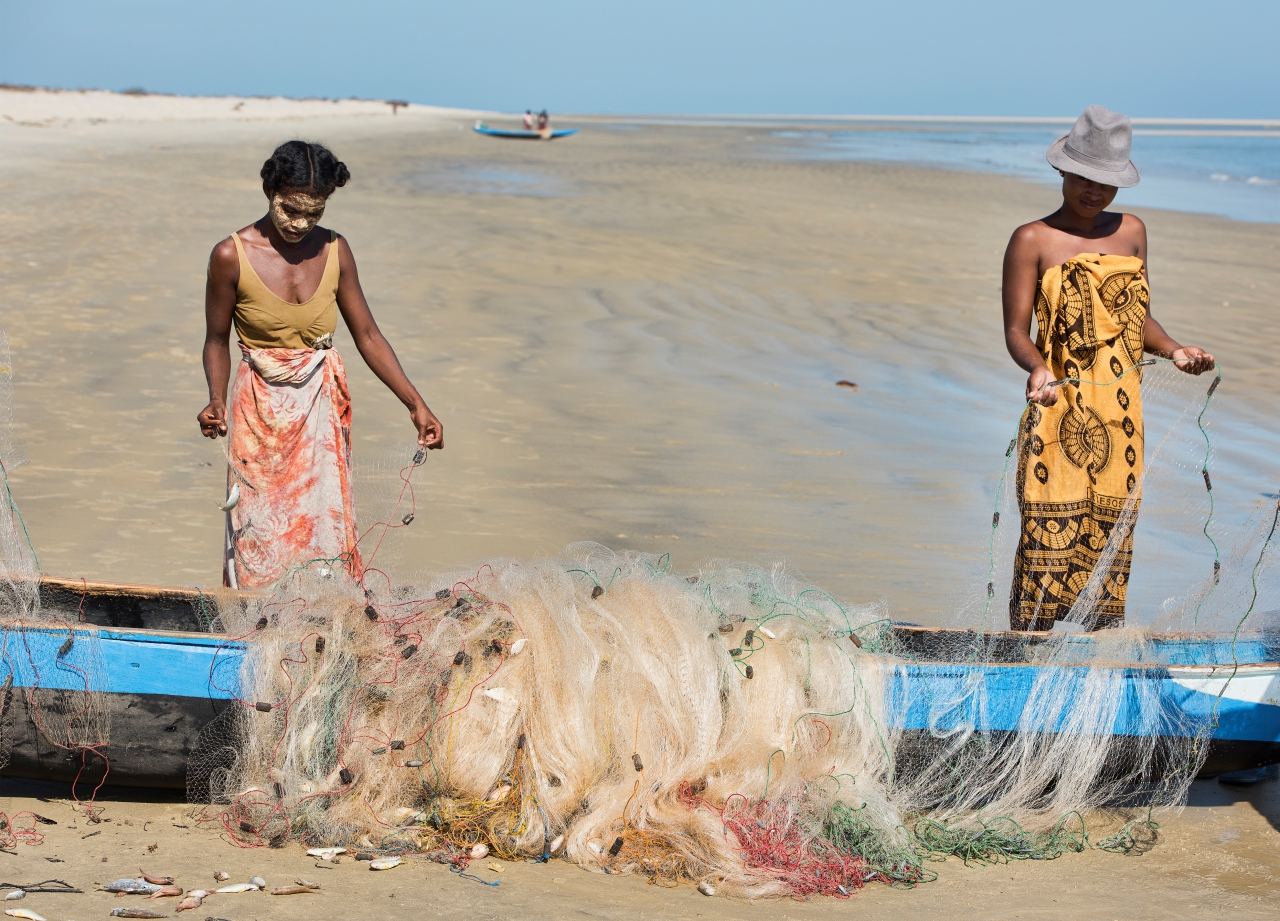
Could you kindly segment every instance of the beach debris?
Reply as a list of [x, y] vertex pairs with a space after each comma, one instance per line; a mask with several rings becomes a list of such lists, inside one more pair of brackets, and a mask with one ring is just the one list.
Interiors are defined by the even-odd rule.
[[141, 868], [139, 868], [140, 878], [149, 883], [160, 886], [169, 886], [174, 884], [174, 878], [167, 876], [156, 876], [148, 874]]
[[776, 635], [768, 629], [764, 627], [760, 627], [759, 632], [764, 635], [770, 639], [776, 639]]
[[309, 894], [315, 891], [313, 888], [306, 886], [290, 885], [273, 888], [269, 894], [279, 896], [283, 895], [304, 894]]
[[558, 836], [550, 843], [549, 852], [554, 853], [558, 851], [564, 843], [564, 835], [562, 834]]
[[26, 897], [26, 892], [21, 889], [17, 889], [11, 892], [10, 892], [5, 895], [5, 900], [18, 900]]
[[370, 870], [389, 870], [401, 864], [401, 859], [398, 855], [397, 856], [381, 857], [373, 859], [369, 863]]
[[133, 908], [118, 908], [111, 911], [110, 916], [117, 917], [141, 919], [157, 919], [170, 917], [169, 915], [141, 908]]
[[836, 382], [836, 386], [854, 390], [858, 390], [858, 384], [851, 381], [842, 379], [842, 380]]
[[309, 889], [318, 890], [321, 888], [321, 884], [310, 882], [304, 879], [299, 878], [295, 880], [295, 884]]
[[506, 797], [513, 789], [510, 783], [503, 783], [498, 786], [491, 792], [487, 798], [489, 802], [496, 802]]
[[149, 883], [144, 879], [137, 878], [133, 879], [120, 879], [99, 887], [99, 891], [105, 891], [124, 894], [143, 894], [150, 895], [160, 888], [160, 885]]
[[504, 687], [495, 687], [486, 689], [482, 692], [484, 697], [500, 702], [504, 702], [508, 700], [515, 700]]
[[473, 846], [470, 851], [470, 859], [475, 860], [479, 860], [483, 859], [489, 855], [489, 848], [484, 843], [480, 843]]
[[265, 889], [267, 885], [266, 881], [262, 877], [256, 876], [250, 878], [249, 883], [255, 885], [260, 889]]
[[183, 911], [197, 908], [201, 906], [204, 897], [208, 895], [213, 894], [205, 890], [191, 890], [187, 895], [175, 908], [175, 912], [179, 913]]
[[509, 651], [509, 655], [514, 657], [520, 654], [527, 644], [528, 640], [522, 637], [512, 643]]
[[714, 896], [716, 893], [716, 888], [709, 880], [703, 880], [698, 883], [697, 890], [705, 896]]
[[488, 869], [496, 873], [500, 873], [504, 872], [504, 868], [500, 865], [494, 861], [490, 861], [487, 865]]
[[307, 850], [307, 856], [316, 857], [323, 860], [332, 861], [338, 856], [346, 853], [347, 848], [343, 847], [323, 847], [321, 848], [312, 848]]
[[227, 881], [230, 877], [229, 873], [225, 871], [217, 871], [213, 874], [215, 881], [219, 882], [223, 882]]
[[233, 884], [216, 889], [214, 893], [223, 894], [227, 894], [240, 893], [250, 891], [257, 891], [262, 888], [255, 883], [245, 883]]
[[219, 505], [219, 509], [223, 511], [230, 511], [236, 507], [240, 499], [240, 490], [239, 483], [234, 483], [224, 504]]
[[7, 909], [5, 912], [6, 915], [22, 919], [26, 921], [47, 921], [44, 917], [33, 911], [26, 909], [19, 908], [17, 909]]
[[177, 897], [183, 895], [183, 889], [175, 885], [168, 885], [160, 888], [155, 892], [151, 894], [148, 898], [153, 899], [169, 897]]

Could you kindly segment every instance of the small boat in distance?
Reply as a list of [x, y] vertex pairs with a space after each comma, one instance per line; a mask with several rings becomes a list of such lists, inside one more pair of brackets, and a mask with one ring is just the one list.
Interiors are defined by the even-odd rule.
[[576, 133], [579, 129], [573, 128], [529, 130], [492, 128], [479, 120], [472, 128], [476, 133], [496, 137], [532, 140], [548, 140], [568, 136]]

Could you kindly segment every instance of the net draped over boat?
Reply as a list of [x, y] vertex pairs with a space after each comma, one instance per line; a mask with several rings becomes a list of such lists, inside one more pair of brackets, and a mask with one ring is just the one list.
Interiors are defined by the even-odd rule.
[[[39, 589], [39, 560], [16, 502], [10, 476], [27, 461], [16, 431], [13, 410], [13, 369], [7, 338], [0, 330], [0, 475], [3, 491], [0, 495], [0, 770], [8, 764], [17, 734], [32, 742], [46, 759], [67, 759], [78, 773], [94, 779], [87, 792], [83, 785], [72, 785], [73, 798], [84, 794], [91, 800], [107, 767], [103, 751], [110, 739], [111, 712], [106, 697], [96, 691], [108, 685], [100, 640], [96, 633], [75, 630], [81, 619], [77, 611], [43, 606]], [[14, 840], [39, 840], [34, 820], [0, 815], [0, 847], [9, 847]]]
[[[1005, 631], [1016, 530], [999, 522], [1018, 520], [1009, 448], [992, 518], [991, 547], [972, 586], [957, 593], [951, 631], [895, 631], [887, 604], [846, 605], [782, 567], [717, 562], [678, 571], [667, 558], [577, 543], [554, 558], [490, 561], [456, 572], [393, 580], [368, 568], [364, 582], [341, 579], [320, 564], [300, 568], [262, 595], [224, 608], [217, 624], [246, 655], [234, 704], [205, 732], [192, 757], [188, 791], [204, 822], [249, 847], [295, 841], [425, 857], [465, 868], [476, 843], [503, 857], [566, 858], [592, 871], [643, 874], [660, 883], [698, 882], [708, 891], [742, 895], [847, 895], [870, 881], [912, 884], [931, 878], [931, 861], [951, 855], [982, 861], [1050, 857], [1091, 846], [1126, 851], [1151, 846], [1159, 810], [1178, 807], [1206, 754], [1217, 710], [1188, 711], [1161, 688], [1185, 647], [1160, 636], [1172, 630], [1208, 631], [1229, 664], [1245, 640], [1276, 626], [1267, 549], [1277, 510], [1269, 502], [1231, 548], [1211, 519], [1205, 414], [1211, 379], [1187, 376], [1164, 364], [1125, 374], [1147, 403], [1147, 466], [1143, 474], [1149, 537], [1138, 534], [1126, 627], [1081, 633], [1086, 617], [1045, 633]], [[1106, 605], [1105, 578], [1121, 545], [1114, 531], [1074, 603], [1086, 615]], [[380, 515], [394, 533], [415, 510], [403, 503], [416, 469], [410, 461], [399, 473], [397, 503]]]

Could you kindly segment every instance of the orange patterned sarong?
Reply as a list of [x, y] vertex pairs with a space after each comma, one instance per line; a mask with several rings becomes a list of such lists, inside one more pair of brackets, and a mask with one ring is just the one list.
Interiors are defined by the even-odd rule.
[[227, 514], [224, 585], [245, 589], [269, 585], [296, 566], [322, 559], [356, 577], [360, 569], [351, 481], [350, 444], [351, 408], [344, 366], [336, 350], [269, 348], [251, 350], [240, 344], [244, 357], [232, 388], [230, 405], [228, 490], [239, 487], [239, 501]]

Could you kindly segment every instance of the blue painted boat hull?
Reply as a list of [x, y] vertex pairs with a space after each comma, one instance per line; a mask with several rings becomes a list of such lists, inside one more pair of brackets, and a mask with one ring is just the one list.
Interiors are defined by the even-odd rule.
[[[5, 775], [57, 780], [108, 781], [124, 785], [184, 788], [188, 758], [204, 728], [235, 702], [246, 646], [222, 635], [200, 632], [110, 626], [121, 610], [142, 621], [188, 623], [203, 618], [205, 596], [195, 591], [50, 581], [49, 591], [75, 591], [89, 623], [59, 625], [46, 621], [0, 628], [0, 679], [14, 677], [0, 726], [13, 750]], [[1280, 665], [1275, 638], [1253, 638], [1231, 645], [1220, 638], [1159, 637], [1146, 647], [1158, 662], [1117, 665], [1121, 698], [1106, 731], [1115, 736], [1183, 738], [1203, 732], [1210, 750], [1202, 771], [1212, 773], [1280, 762]], [[1034, 662], [969, 664], [941, 661], [937, 650], [956, 647], [962, 632], [898, 627], [893, 631], [901, 654], [887, 682], [885, 708], [892, 728], [903, 733], [898, 758], [929, 752], [938, 738], [967, 727], [994, 734], [1067, 731], [1072, 694], [1082, 693], [1090, 670], [1072, 666], [1051, 667]], [[56, 732], [37, 726], [41, 712], [65, 720], [81, 710], [87, 694], [111, 717], [108, 743], [89, 753], [57, 744]], [[1051, 678], [1065, 705], [1038, 725], [1027, 722], [1038, 687]], [[1027, 634], [1010, 635], [1007, 645], [1025, 655]], [[999, 653], [1004, 635], [994, 633], [986, 647]]]

